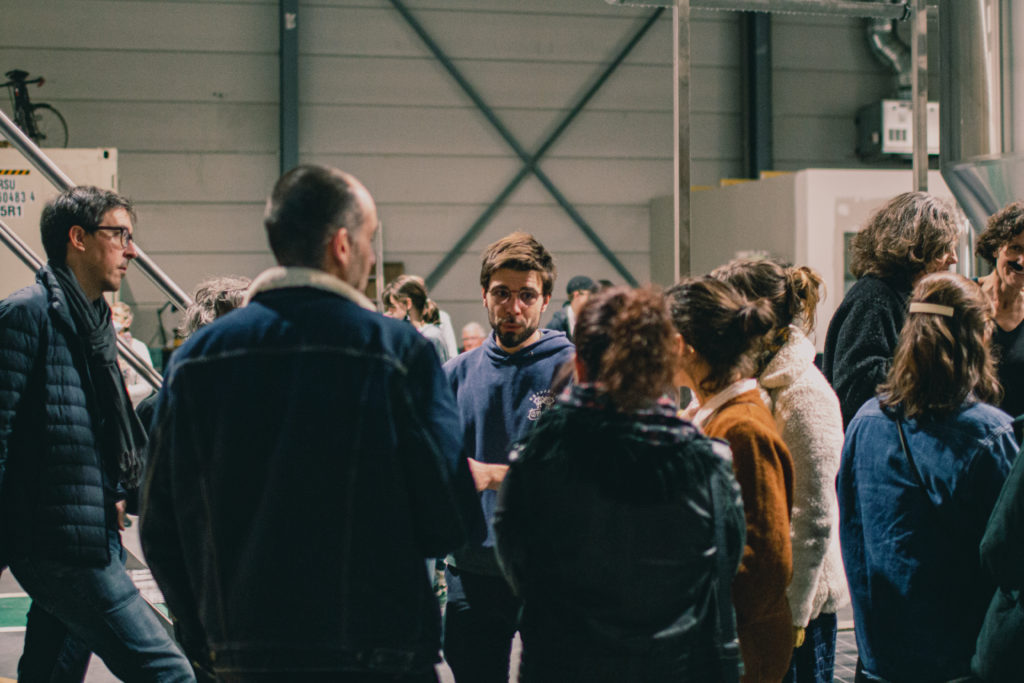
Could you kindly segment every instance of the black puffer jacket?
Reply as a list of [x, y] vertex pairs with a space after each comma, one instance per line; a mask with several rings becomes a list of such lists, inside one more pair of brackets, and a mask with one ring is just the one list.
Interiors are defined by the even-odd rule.
[[107, 538], [108, 529], [116, 528], [116, 462], [104, 468], [96, 439], [95, 400], [88, 374], [85, 350], [77, 335], [63, 293], [48, 266], [37, 272], [36, 284], [18, 291], [0, 303], [0, 560], [21, 555], [78, 565], [103, 566], [110, 561]]
[[[732, 574], [738, 566], [744, 543], [745, 524], [739, 491], [724, 442], [713, 442], [666, 407], [630, 414], [618, 412], [587, 386], [577, 386], [542, 416], [525, 441], [513, 451], [513, 461], [500, 493], [495, 522], [499, 556], [507, 576], [524, 601], [520, 630], [523, 638], [522, 681], [585, 681], [723, 680], [716, 640], [735, 638], [735, 632], [716, 634], [716, 552], [723, 552]], [[716, 549], [712, 492], [718, 500], [728, 547]]]

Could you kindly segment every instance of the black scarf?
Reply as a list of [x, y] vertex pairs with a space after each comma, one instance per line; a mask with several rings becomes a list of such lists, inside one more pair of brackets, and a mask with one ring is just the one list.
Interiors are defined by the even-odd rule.
[[50, 268], [65, 296], [71, 317], [86, 352], [89, 374], [105, 429], [99, 441], [105, 453], [113, 452], [119, 465], [121, 482], [127, 489], [135, 488], [141, 483], [142, 463], [140, 453], [147, 443], [146, 433], [130, 402], [117, 361], [118, 357], [115, 332], [112, 324], [110, 308], [102, 296], [95, 302], [89, 301], [73, 273], [67, 267], [50, 264]]

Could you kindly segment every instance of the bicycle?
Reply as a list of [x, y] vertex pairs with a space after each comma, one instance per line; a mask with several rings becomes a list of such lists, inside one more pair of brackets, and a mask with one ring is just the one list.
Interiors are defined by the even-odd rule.
[[28, 80], [28, 72], [16, 69], [6, 72], [5, 76], [10, 80], [0, 86], [10, 88], [14, 114], [14, 123], [31, 139], [39, 146], [58, 147], [68, 147], [68, 129], [64, 117], [50, 103], [31, 103], [26, 86], [34, 83], [41, 87], [46, 80], [42, 77]]

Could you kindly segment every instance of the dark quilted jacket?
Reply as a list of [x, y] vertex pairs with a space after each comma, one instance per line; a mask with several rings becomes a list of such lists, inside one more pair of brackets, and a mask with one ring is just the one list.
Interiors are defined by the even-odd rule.
[[84, 349], [75, 332], [65, 298], [48, 266], [37, 272], [36, 284], [18, 291], [0, 303], [0, 560], [22, 555], [80, 565], [101, 566], [108, 563], [107, 529], [116, 527], [115, 494], [107, 482], [116, 482], [115, 471], [104, 471], [96, 439], [93, 417], [95, 402], [89, 382]]

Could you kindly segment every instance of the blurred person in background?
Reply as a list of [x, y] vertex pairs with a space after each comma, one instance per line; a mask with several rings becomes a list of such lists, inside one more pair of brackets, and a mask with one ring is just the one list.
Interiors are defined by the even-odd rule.
[[[122, 301], [116, 301], [111, 307], [113, 324], [118, 337], [125, 341], [140, 359], [151, 368], [153, 367], [151, 356], [148, 347], [140, 340], [134, 338], [131, 333], [131, 325], [133, 321], [133, 316], [130, 306]], [[128, 364], [119, 357], [118, 361], [132, 404], [137, 407], [142, 400], [154, 393], [153, 387], [147, 382]]]
[[553, 316], [546, 329], [564, 332], [569, 339], [573, 339], [576, 322], [580, 313], [592, 294], [597, 291], [598, 287], [592, 279], [583, 275], [577, 275], [570, 279], [567, 285], [567, 292], [568, 300]]
[[446, 362], [449, 358], [448, 349], [439, 326], [440, 320], [439, 310], [435, 302], [430, 299], [422, 279], [412, 275], [402, 275], [387, 285], [382, 295], [386, 316], [409, 322], [425, 337], [433, 344], [441, 363]]
[[470, 322], [463, 327], [461, 332], [462, 344], [462, 353], [470, 351], [481, 346], [486, 338], [486, 333], [483, 327], [477, 322]]

